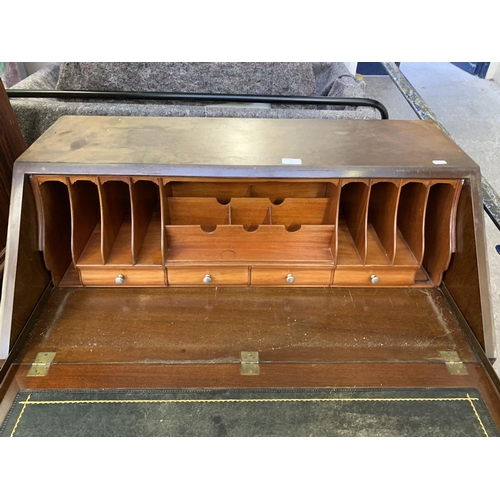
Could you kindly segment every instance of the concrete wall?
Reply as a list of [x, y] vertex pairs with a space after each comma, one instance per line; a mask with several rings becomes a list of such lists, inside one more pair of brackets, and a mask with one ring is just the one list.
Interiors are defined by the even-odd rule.
[[500, 84], [500, 62], [490, 62], [490, 66], [489, 67], [486, 75], [486, 79], [491, 80], [493, 80]]
[[343, 64], [345, 64], [347, 68], [350, 72], [351, 74], [356, 75], [357, 62], [346, 62]]

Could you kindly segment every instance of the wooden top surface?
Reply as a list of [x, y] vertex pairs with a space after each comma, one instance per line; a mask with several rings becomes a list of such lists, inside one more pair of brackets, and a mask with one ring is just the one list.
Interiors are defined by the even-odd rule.
[[[350, 120], [199, 118], [72, 116], [71, 116], [61, 118], [49, 129], [18, 159], [18, 163], [82, 164], [103, 165], [117, 164], [126, 165], [172, 165], [183, 168], [187, 175], [193, 175], [188, 166], [233, 167], [251, 167], [257, 171], [271, 170], [293, 172], [335, 167], [348, 167], [431, 168], [442, 171], [450, 171], [459, 168], [478, 168], [473, 160], [467, 155], [433, 123], [428, 121]], [[289, 165], [284, 158], [300, 159], [301, 165]], [[357, 176], [355, 170], [347, 175]]]

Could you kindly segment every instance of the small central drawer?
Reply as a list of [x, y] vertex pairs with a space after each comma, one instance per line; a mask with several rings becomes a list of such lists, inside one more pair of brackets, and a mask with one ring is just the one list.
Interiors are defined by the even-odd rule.
[[248, 285], [248, 266], [211, 266], [203, 267], [167, 267], [167, 277], [169, 285], [188, 285], [207, 286], [230, 285]]
[[160, 267], [152, 268], [144, 267], [140, 266], [136, 267], [108, 267], [103, 266], [99, 267], [89, 267], [79, 268], [83, 286], [166, 286], [164, 269]]
[[396, 266], [394, 267], [375, 266], [359, 267], [338, 267], [335, 271], [333, 284], [337, 286], [351, 286], [372, 287], [395, 286], [407, 286], [413, 284], [417, 268]]
[[331, 285], [332, 268], [296, 267], [275, 267], [253, 266], [251, 270], [251, 285], [285, 286], [302, 285], [320, 285], [327, 286]]

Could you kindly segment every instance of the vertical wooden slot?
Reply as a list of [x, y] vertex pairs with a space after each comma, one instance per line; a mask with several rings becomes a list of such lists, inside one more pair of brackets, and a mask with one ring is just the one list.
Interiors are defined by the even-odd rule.
[[57, 181], [46, 181], [39, 186], [41, 200], [43, 213], [43, 253], [47, 269], [51, 272], [52, 280], [55, 286], [58, 286], [66, 273], [72, 262], [71, 247], [71, 215], [68, 188], [63, 182]]
[[132, 250], [133, 264], [161, 264], [161, 230], [159, 188], [154, 181], [139, 180], [130, 183], [130, 191], [132, 218]]
[[100, 206], [99, 201], [98, 188], [96, 184], [89, 180], [76, 180], [74, 183], [69, 177], [68, 184], [71, 208], [72, 228], [72, 255], [75, 266], [79, 262], [85, 250], [85, 259], [88, 263], [103, 264], [100, 248]]
[[[348, 239], [350, 235], [354, 244], [355, 249], [362, 264], [366, 262], [367, 248], [367, 212], [370, 190], [369, 181], [356, 181], [354, 182], [344, 181], [341, 190], [340, 196], [339, 219], [338, 229], [339, 231], [338, 256], [339, 261], [344, 260], [343, 264], [353, 264], [352, 259], [350, 245]], [[345, 233], [347, 228], [349, 234]]]
[[424, 253], [425, 216], [430, 184], [427, 180], [426, 181], [410, 182], [402, 186], [398, 210], [397, 226], [410, 249], [418, 265], [421, 267]]
[[172, 225], [168, 201], [169, 198], [173, 196], [172, 193], [172, 183], [166, 182], [162, 179], [160, 179], [159, 189], [160, 201], [160, 217], [161, 229], [160, 227], [161, 235], [161, 255], [162, 263], [166, 263], [168, 249], [166, 232], [164, 228], [168, 225]]
[[423, 260], [423, 264], [432, 281], [435, 286], [439, 286], [441, 282], [444, 271], [448, 268], [451, 258], [451, 254], [454, 249], [454, 237], [455, 233], [454, 226], [455, 219], [454, 214], [458, 200], [457, 196], [458, 192], [457, 187], [449, 183], [437, 183], [431, 186], [428, 199], [425, 220], [425, 247]]
[[335, 263], [337, 262], [338, 248], [339, 202], [340, 204], [340, 185], [339, 181], [328, 183], [326, 194], [328, 200], [328, 204], [326, 208], [323, 224], [334, 225], [334, 233], [333, 231], [331, 246], [332, 256]]
[[396, 183], [388, 181], [378, 182], [374, 181], [371, 188], [368, 212], [367, 236], [368, 240], [367, 244], [368, 248], [367, 263], [378, 265], [389, 264], [393, 265], [396, 252], [396, 219], [399, 195], [400, 181]]
[[101, 208], [101, 250], [104, 264], [115, 264], [119, 265], [128, 264], [132, 264], [131, 223], [131, 207], [129, 189], [128, 183], [121, 181], [102, 181], [100, 178], [98, 183]]

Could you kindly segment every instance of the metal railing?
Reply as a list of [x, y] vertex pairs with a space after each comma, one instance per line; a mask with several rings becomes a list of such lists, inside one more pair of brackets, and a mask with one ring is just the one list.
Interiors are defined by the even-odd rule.
[[389, 119], [387, 108], [380, 102], [374, 99], [366, 98], [315, 96], [288, 96], [266, 95], [232, 94], [188, 93], [154, 92], [110, 91], [71, 91], [49, 90], [7, 89], [6, 91], [9, 98], [47, 98], [89, 100], [148, 100], [194, 102], [222, 102], [280, 104], [350, 106], [355, 107], [372, 107], [379, 111], [382, 119]]

